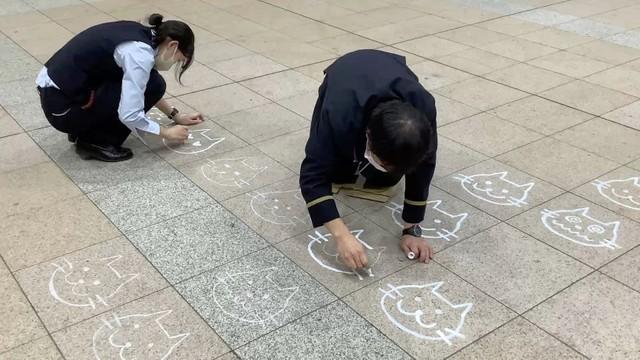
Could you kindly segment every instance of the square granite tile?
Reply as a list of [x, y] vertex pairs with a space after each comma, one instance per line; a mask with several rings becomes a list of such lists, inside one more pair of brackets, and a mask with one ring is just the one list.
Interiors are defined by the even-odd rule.
[[360, 35], [386, 44], [391, 44], [441, 32], [445, 30], [456, 28], [462, 25], [460, 22], [438, 16], [430, 15], [426, 15], [420, 17], [390, 24], [356, 32]]
[[601, 40], [597, 40], [567, 49], [567, 51], [594, 59], [600, 61], [615, 65], [629, 62], [638, 58], [640, 58], [640, 50], [624, 46]]
[[458, 69], [477, 75], [483, 75], [515, 64], [516, 62], [508, 58], [489, 52], [479, 49], [471, 48], [459, 52], [436, 58], [437, 61]]
[[441, 88], [436, 91], [439, 94], [481, 110], [488, 110], [512, 101], [525, 97], [528, 94], [481, 78], [475, 78]]
[[637, 97], [640, 97], [640, 85], [637, 84], [640, 82], [640, 72], [631, 70], [631, 69], [620, 67], [618, 67], [603, 71], [585, 78], [586, 81]]
[[563, 252], [593, 267], [599, 267], [617, 257], [640, 243], [640, 239], [637, 235], [640, 230], [639, 224], [572, 194], [567, 193], [508, 221], [513, 226]]
[[427, 36], [393, 45], [397, 48], [426, 58], [431, 58], [440, 57], [467, 49], [469, 47], [465, 45], [435, 36]]
[[640, 332], [634, 331], [640, 318], [640, 294], [598, 273], [594, 273], [555, 296], [526, 314], [525, 317], [565, 343], [591, 359], [629, 359], [637, 356], [640, 339]]
[[517, 19], [512, 17], [501, 17], [496, 19], [487, 21], [475, 25], [479, 27], [509, 35], [516, 36], [522, 34], [531, 32], [542, 29], [544, 27], [541, 25], [522, 20]]
[[615, 122], [622, 125], [638, 130], [640, 130], [640, 100], [617, 109], [609, 113], [602, 115], [602, 117]]
[[309, 121], [295, 113], [275, 103], [269, 103], [269, 104], [258, 106], [254, 108], [244, 110], [231, 114], [220, 116], [213, 120], [238, 137], [250, 144], [270, 139], [287, 133], [293, 131], [305, 128], [309, 126]]
[[559, 195], [563, 191], [546, 182], [517, 170], [503, 163], [492, 160], [488, 160], [442, 178], [436, 180], [434, 185], [501, 220], [505, 220], [530, 208]]
[[2, 303], [0, 303], [0, 315], [4, 321], [2, 328], [0, 328], [0, 353], [4, 352], [21, 345], [46, 335], [46, 331], [42, 325], [22, 291], [7, 268], [0, 261], [0, 285], [4, 298]]
[[625, 31], [624, 27], [598, 22], [588, 18], [580, 19], [558, 25], [556, 28], [576, 33], [581, 35], [588, 36], [598, 39], [603, 39]]
[[336, 36], [318, 40], [311, 43], [311, 45], [328, 50], [338, 55], [343, 55], [361, 49], [370, 49], [382, 47], [384, 44], [353, 34], [347, 33]]
[[524, 63], [520, 63], [510, 67], [487, 74], [485, 77], [500, 83], [531, 93], [537, 93], [574, 80], [570, 77], [566, 76], [533, 66]]
[[592, 269], [504, 223], [502, 223], [448, 249], [438, 255], [438, 262], [491, 296], [515, 311], [522, 313], [589, 273]]
[[123, 183], [118, 185], [93, 192], [87, 195], [100, 209], [120, 230], [126, 234], [136, 230], [203, 207], [214, 202], [209, 196], [176, 170], [172, 170], [154, 172], [153, 177]]
[[293, 175], [289, 170], [251, 146], [211, 157], [180, 166], [179, 169], [190, 179], [217, 200], [221, 201], [259, 188], [278, 181]]
[[194, 61], [188, 71], [183, 74], [180, 84], [177, 80], [170, 72], [164, 77], [167, 84], [166, 92], [171, 95], [176, 96], [212, 88], [231, 83], [232, 81], [219, 73], [196, 61]]
[[65, 357], [76, 359], [86, 358], [109, 359], [116, 357], [143, 359], [157, 358], [188, 359], [212, 359], [229, 351], [229, 349], [215, 333], [181, 297], [174, 289], [167, 288], [109, 311], [57, 332], [52, 335]]
[[293, 132], [268, 140], [255, 144], [258, 149], [288, 168], [288, 169], [297, 174], [299, 173], [301, 164], [305, 156], [305, 151], [304, 151], [309, 135], [309, 129], [304, 129]]
[[562, 85], [550, 90], [541, 93], [540, 96], [559, 103], [596, 115], [604, 114], [623, 106], [632, 103], [638, 99], [634, 97], [611, 89], [579, 80], [566, 84]]
[[[224, 206], [235, 214], [265, 239], [272, 243], [277, 243], [313, 229], [304, 200], [300, 192], [298, 177], [291, 177], [280, 182], [269, 185], [251, 192], [234, 197], [223, 202]], [[336, 201], [340, 215], [347, 215], [351, 213], [351, 209]]]
[[490, 111], [490, 112], [499, 117], [522, 126], [536, 131], [545, 135], [549, 135], [585, 121], [594, 116], [536, 96], [531, 96], [499, 107]]
[[596, 155], [551, 138], [546, 138], [502, 155], [496, 159], [549, 182], [564, 189], [569, 190], [609, 171], [617, 167], [616, 163]]
[[281, 251], [340, 298], [373, 282], [397, 271], [410, 264], [399, 245], [400, 236], [398, 232], [393, 234], [384, 230], [375, 224], [359, 215], [354, 214], [343, 218], [350, 231], [363, 246], [368, 260], [368, 268], [355, 272], [348, 268], [339, 257], [336, 242], [325, 228], [321, 227], [276, 245]]
[[0, 215], [0, 219], [10, 215], [28, 211], [43, 206], [49, 205], [68, 198], [75, 197], [82, 194], [79, 188], [70, 181], [55, 164], [51, 162], [41, 163], [41, 164], [16, 170], [8, 173], [0, 173]]
[[311, 120], [313, 111], [318, 98], [318, 91], [312, 91], [292, 96], [288, 98], [282, 99], [276, 102], [289, 110], [294, 112], [308, 120]]
[[0, 360], [30, 360], [34, 359], [43, 360], [61, 360], [63, 359], [50, 337], [46, 336], [15, 348], [7, 352], [0, 353]]
[[200, 112], [207, 117], [210, 118], [222, 115], [268, 103], [270, 101], [243, 86], [235, 83], [181, 96], [178, 99], [188, 105]]
[[573, 192], [579, 195], [611, 210], [619, 214], [630, 218], [640, 222], [640, 170], [635, 170], [628, 167], [621, 167], [573, 190]]
[[637, 247], [630, 251], [601, 268], [600, 271], [636, 290], [640, 292], [640, 247]]
[[436, 168], [434, 178], [441, 178], [460, 170], [469, 167], [487, 159], [487, 157], [481, 154], [445, 137], [438, 137], [438, 144]]
[[22, 168], [31, 166], [50, 161], [50, 160], [46, 155], [30, 137], [25, 133], [24, 133], [14, 135], [0, 138], [0, 172], [6, 172]]
[[212, 68], [227, 77], [235, 81], [241, 81], [260, 76], [286, 70], [286, 67], [268, 58], [258, 54], [252, 54], [236, 58], [225, 60], [211, 64]]
[[428, 60], [424, 61], [410, 66], [411, 70], [415, 73], [422, 85], [428, 90], [437, 89], [447, 85], [453, 84], [472, 77], [473, 75], [461, 71], [449, 66], [444, 65]]
[[17, 272], [16, 277], [45, 325], [52, 332], [89, 318], [120, 305], [161, 289], [167, 286], [166, 282], [126, 239], [118, 238], [89, 247]]
[[607, 158], [618, 163], [626, 163], [640, 157], [640, 139], [640, 132], [601, 118], [596, 118], [570, 128], [554, 135], [556, 139]]
[[215, 204], [201, 209], [144, 229], [131, 234], [128, 238], [163, 275], [170, 282], [174, 284], [267, 246], [266, 242], [239, 220], [220, 205]]
[[243, 345], [335, 300], [334, 296], [274, 248], [270, 247], [222, 266], [177, 285], [177, 289], [191, 305], [228, 344], [234, 349]]
[[435, 99], [438, 113], [437, 116], [437, 124], [439, 127], [468, 117], [480, 113], [481, 111], [454, 100], [448, 98], [434, 93], [433, 95]]
[[10, 136], [11, 135], [18, 134], [24, 131], [12, 117], [4, 110], [0, 108], [0, 137]]
[[481, 45], [480, 48], [493, 53], [512, 59], [519, 61], [526, 61], [553, 53], [557, 51], [557, 49], [520, 38], [509, 38], [501, 41]]
[[[441, 266], [433, 262], [428, 264], [416, 264], [377, 282], [345, 298], [345, 302], [413, 357], [417, 359], [442, 359], [450, 355], [513, 318], [515, 314]], [[431, 325], [426, 328], [420, 324]]]
[[0, 253], [12, 271], [18, 270], [112, 238], [118, 237], [120, 233], [86, 196], [80, 196], [18, 214], [8, 215], [0, 224], [0, 231], [3, 235], [3, 240], [0, 244]]
[[244, 81], [242, 85], [271, 100], [278, 100], [296, 95], [302, 93], [317, 90], [320, 84], [317, 80], [308, 77], [294, 70], [289, 70]]
[[564, 49], [592, 41], [593, 41], [593, 38], [558, 29], [548, 27], [537, 31], [520, 35], [518, 37], [538, 43], [547, 46], [553, 47], [559, 49]]
[[[435, 187], [431, 187], [424, 220], [421, 224], [423, 231], [423, 236], [437, 253], [456, 243], [497, 224], [498, 220]], [[361, 213], [379, 226], [395, 235], [399, 235], [404, 223], [402, 219], [403, 195], [399, 192], [389, 203], [364, 209]]]
[[507, 35], [482, 28], [474, 26], [465, 26], [438, 34], [439, 37], [460, 43], [471, 46], [477, 46], [489, 43], [500, 41], [509, 37]]
[[289, 324], [237, 350], [242, 359], [385, 359], [411, 359], [406, 353], [341, 301], [337, 301]]
[[246, 48], [227, 40], [221, 40], [219, 41], [211, 42], [198, 47], [198, 53], [197, 55], [198, 61], [205, 65], [209, 66], [215, 69], [215, 64], [222, 61], [238, 58], [252, 54], [252, 52]]
[[504, 120], [487, 113], [482, 113], [456, 122], [445, 126], [439, 129], [440, 134], [481, 153], [488, 156], [495, 156], [517, 148], [541, 138], [541, 134]]
[[452, 360], [463, 360], [484, 359], [505, 360], [518, 359], [525, 360], [552, 359], [584, 360], [584, 357], [534, 325], [522, 318], [516, 318], [510, 322], [449, 358]]
[[75, 146], [68, 142], [67, 135], [57, 131], [51, 127], [31, 131], [31, 136], [47, 153], [56, 163], [84, 192], [91, 192], [133, 181], [141, 181], [155, 177], [160, 172], [170, 171], [171, 167], [154, 154], [136, 138], [131, 136], [125, 141], [124, 146], [129, 147], [134, 153], [134, 157], [130, 160], [122, 162], [111, 163], [84, 160], [76, 153]]
[[612, 65], [579, 55], [564, 51], [560, 51], [528, 61], [529, 63], [538, 67], [543, 68], [559, 73], [578, 78], [586, 76], [609, 68]]

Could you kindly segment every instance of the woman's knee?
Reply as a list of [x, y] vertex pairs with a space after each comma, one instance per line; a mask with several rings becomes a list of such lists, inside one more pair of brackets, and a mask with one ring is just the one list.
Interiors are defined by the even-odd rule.
[[149, 108], [153, 107], [164, 95], [166, 91], [166, 82], [164, 79], [157, 71], [153, 70], [150, 75], [147, 85], [145, 93], [145, 105], [149, 105]]

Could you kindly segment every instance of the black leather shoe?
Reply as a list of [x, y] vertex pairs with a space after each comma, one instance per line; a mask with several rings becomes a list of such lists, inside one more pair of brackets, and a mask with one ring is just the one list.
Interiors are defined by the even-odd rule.
[[100, 145], [92, 144], [78, 140], [76, 144], [76, 151], [85, 159], [94, 159], [107, 162], [113, 162], [124, 161], [132, 158], [133, 154], [131, 150], [127, 148], [110, 145]]
[[72, 143], [76, 143], [78, 139], [78, 136], [76, 135], [68, 134], [68, 141]]

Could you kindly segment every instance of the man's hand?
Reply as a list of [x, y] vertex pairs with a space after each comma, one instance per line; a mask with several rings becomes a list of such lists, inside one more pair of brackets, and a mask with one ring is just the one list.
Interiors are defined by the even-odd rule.
[[182, 114], [178, 113], [174, 118], [174, 122], [181, 125], [193, 125], [198, 124], [204, 121], [203, 117], [200, 113], [186, 114]]
[[407, 256], [412, 252], [415, 256], [414, 258], [422, 262], [428, 263], [433, 257], [433, 250], [426, 240], [426, 239], [420, 237], [416, 237], [409, 235], [404, 235], [401, 240], [400, 246]]
[[363, 245], [348, 231], [344, 236], [337, 237], [336, 240], [339, 259], [353, 271], [359, 270], [367, 267], [368, 261]]

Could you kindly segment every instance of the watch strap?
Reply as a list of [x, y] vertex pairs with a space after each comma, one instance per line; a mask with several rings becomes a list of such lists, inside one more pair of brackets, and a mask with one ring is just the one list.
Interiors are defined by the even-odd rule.
[[174, 107], [172, 107], [172, 110], [168, 117], [171, 120], [173, 120], [175, 116], [179, 113], [178, 109]]

